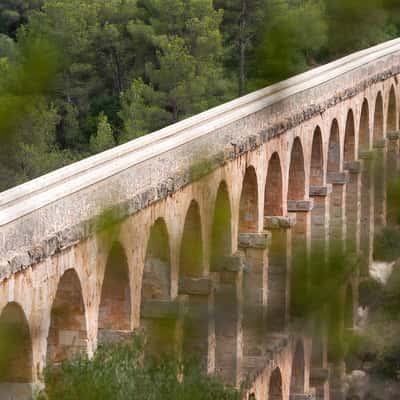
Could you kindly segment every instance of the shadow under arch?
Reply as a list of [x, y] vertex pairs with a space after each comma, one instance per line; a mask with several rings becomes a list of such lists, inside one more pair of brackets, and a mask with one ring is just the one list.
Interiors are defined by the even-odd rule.
[[305, 169], [303, 149], [299, 136], [294, 141], [291, 152], [290, 164], [289, 171], [288, 190], [287, 201], [299, 200], [303, 200], [306, 194], [305, 187]]
[[210, 293], [206, 291], [194, 290], [192, 289], [204, 274], [204, 266], [203, 247], [201, 219], [199, 206], [196, 200], [192, 200], [186, 214], [180, 250], [179, 287], [179, 293], [187, 296], [187, 311], [184, 318], [183, 347], [183, 354], [184, 358], [195, 358], [200, 363], [200, 367], [203, 372], [208, 372], [208, 354], [210, 346], [208, 342], [208, 330]]
[[201, 277], [204, 272], [203, 248], [202, 229], [200, 211], [197, 201], [192, 200], [186, 215], [182, 237], [180, 251], [180, 266], [179, 271], [180, 277]]
[[361, 171], [361, 209], [360, 232], [360, 251], [362, 256], [360, 272], [362, 276], [367, 276], [369, 272], [369, 266], [372, 261], [372, 240], [371, 236], [373, 231], [372, 225], [373, 221], [373, 210], [372, 210], [374, 198], [373, 189], [372, 191], [373, 184], [372, 175], [369, 166], [369, 162], [367, 153], [370, 151], [370, 134], [371, 128], [369, 112], [369, 104], [366, 98], [363, 101], [359, 126], [359, 155], [362, 160]]
[[341, 156], [340, 142], [339, 125], [337, 119], [334, 119], [332, 122], [329, 139], [328, 149], [327, 166], [327, 178], [329, 183], [334, 177], [335, 173], [339, 172], [341, 168], [340, 164]]
[[351, 108], [348, 112], [347, 116], [345, 129], [344, 148], [344, 161], [345, 163], [353, 161], [356, 159], [356, 154], [355, 129], [355, 125], [354, 114]]
[[[285, 327], [288, 304], [287, 286], [289, 250], [289, 234], [287, 229], [278, 226], [273, 229], [270, 226], [271, 240], [268, 253], [268, 277], [267, 282], [268, 288], [267, 321], [267, 330], [270, 332], [281, 332]], [[271, 156], [269, 160], [266, 181], [264, 203], [264, 216], [269, 217], [283, 217], [283, 178], [279, 154], [275, 151]]]
[[129, 268], [125, 250], [120, 242], [114, 242], [111, 247], [107, 260], [101, 292], [101, 297], [99, 309], [98, 330], [99, 342], [107, 341], [109, 334], [114, 335], [118, 332], [120, 336], [124, 333], [130, 332], [131, 328], [131, 295], [129, 279]]
[[387, 173], [386, 168], [386, 157], [385, 144], [384, 140], [386, 136], [384, 129], [384, 111], [382, 93], [383, 92], [379, 91], [376, 98], [374, 116], [374, 129], [373, 133], [374, 145], [373, 176], [374, 182], [373, 188], [374, 196], [374, 236], [386, 225], [386, 177]]
[[294, 399], [296, 395], [304, 395], [305, 387], [305, 359], [304, 348], [303, 344], [301, 340], [299, 340], [296, 345], [296, 347], [292, 363], [291, 377], [290, 386], [290, 394]]
[[53, 303], [51, 311], [51, 320], [47, 342], [47, 359], [48, 363], [57, 364], [79, 353], [86, 353], [87, 349], [87, 333], [84, 302], [83, 301], [81, 284], [78, 275], [74, 269], [67, 269], [64, 273], [59, 281], [57, 291]]
[[269, 382], [268, 392], [268, 396], [267, 400], [283, 400], [283, 399], [282, 376], [279, 368], [275, 368], [271, 374]]
[[258, 218], [258, 188], [257, 175], [254, 167], [251, 166], [246, 169], [245, 177], [244, 175], [241, 197], [240, 201], [239, 218], [239, 233], [250, 233], [257, 232]]
[[361, 182], [359, 171], [352, 167], [357, 157], [356, 152], [355, 127], [355, 122], [353, 110], [351, 108], [348, 112], [346, 121], [344, 143], [344, 169], [348, 171], [348, 179], [345, 190], [346, 190], [345, 204], [346, 212], [346, 245], [348, 250], [354, 253], [359, 247], [359, 224], [360, 218], [359, 209]]
[[269, 160], [268, 167], [265, 190], [264, 213], [265, 216], [283, 216], [283, 181], [281, 165], [280, 159], [278, 153], [274, 152]]
[[376, 146], [379, 141], [385, 137], [384, 132], [384, 115], [383, 100], [381, 91], [379, 91], [377, 95], [375, 103], [374, 118], [374, 123], [373, 138], [374, 146]]
[[323, 149], [322, 134], [321, 130], [319, 126], [317, 126], [314, 131], [312, 145], [311, 159], [310, 174], [310, 186], [322, 186], [324, 183], [324, 164]]
[[140, 324], [145, 333], [146, 343], [145, 349], [147, 354], [152, 356], [157, 357], [165, 353], [172, 353], [176, 352], [178, 323], [177, 322], [179, 316], [177, 312], [170, 311], [171, 299], [171, 276], [170, 243], [166, 222], [163, 218], [158, 218], [153, 224], [150, 230], [150, 235], [148, 240], [143, 272], [142, 278], [141, 301], [141, 315]]
[[211, 241], [211, 256], [210, 263], [211, 271], [216, 272], [221, 271], [223, 268], [224, 258], [228, 256], [232, 253], [232, 240], [231, 225], [232, 219], [231, 208], [229, 198], [228, 189], [225, 181], [222, 181], [219, 186], [215, 203], [214, 210]]
[[14, 302], [10, 302], [5, 306], [0, 315], [0, 392], [1, 398], [10, 399], [16, 398], [19, 400], [27, 400], [31, 398], [32, 392], [31, 383], [33, 379], [32, 372], [32, 341], [28, 322], [23, 310], [19, 304]]
[[306, 308], [308, 293], [309, 269], [308, 239], [307, 232], [310, 221], [310, 213], [302, 209], [298, 209], [298, 202], [304, 200], [308, 199], [310, 193], [306, 193], [306, 185], [305, 164], [302, 144], [299, 137], [296, 137], [292, 147], [290, 159], [288, 187], [287, 202], [288, 212], [293, 213], [296, 217], [296, 222], [292, 230], [291, 266], [290, 264], [291, 271], [289, 275], [290, 283], [290, 314], [292, 318], [302, 317]]
[[368, 100], [364, 99], [362, 106], [360, 119], [359, 130], [359, 152], [364, 152], [369, 151], [370, 147], [370, 130], [369, 111], [369, 107]]
[[387, 125], [387, 132], [391, 132], [396, 131], [397, 125], [397, 103], [394, 84], [390, 88], [388, 104]]

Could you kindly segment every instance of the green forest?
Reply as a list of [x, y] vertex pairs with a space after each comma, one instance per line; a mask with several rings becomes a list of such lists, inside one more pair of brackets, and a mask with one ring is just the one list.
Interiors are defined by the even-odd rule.
[[355, 51], [398, 36], [400, 29], [400, 7], [394, 0], [69, 0], [2, 0], [0, 6], [0, 191], [72, 162], [128, 141], [249, 92]]

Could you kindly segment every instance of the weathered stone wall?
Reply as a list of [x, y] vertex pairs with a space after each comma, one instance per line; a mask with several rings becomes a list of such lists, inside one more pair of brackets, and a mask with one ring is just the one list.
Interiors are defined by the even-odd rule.
[[[270, 377], [281, 376], [281, 399], [299, 398], [313, 393], [310, 383], [311, 371], [328, 369], [326, 356], [317, 366], [311, 363], [311, 338], [292, 335], [289, 321], [290, 283], [296, 271], [291, 271], [293, 249], [301, 246], [306, 257], [310, 256], [311, 242], [321, 242], [327, 253], [329, 237], [355, 237], [352, 245], [356, 254], [364, 244], [360, 238], [367, 233], [366, 270], [372, 258], [374, 211], [379, 203], [380, 220], [385, 219], [384, 192], [373, 192], [374, 180], [367, 181], [362, 152], [379, 145], [381, 149], [398, 149], [398, 135], [386, 135], [388, 127], [398, 129], [399, 105], [400, 42], [395, 41], [256, 93], [162, 131], [85, 161], [49, 176], [38, 180], [0, 195], [0, 328], [2, 323], [2, 310], [11, 302], [18, 304], [26, 317], [32, 342], [31, 381], [38, 382], [47, 359], [58, 361], [82, 347], [93, 353], [101, 335], [126, 334], [140, 327], [146, 328], [149, 340], [155, 347], [173, 343], [180, 349], [186, 346], [200, 353], [207, 371], [219, 373], [234, 385], [248, 374], [252, 374], [256, 399], [279, 398], [279, 394], [270, 392]], [[293, 367], [299, 340], [303, 343], [302, 388], [291, 389]], [[314, 378], [312, 386], [327, 400], [326, 380]], [[112, 208], [112, 226], [99, 231], [97, 225], [111, 222], [108, 218], [97, 218], [104, 210]], [[262, 323], [261, 339], [251, 329], [250, 312]], [[191, 341], [185, 342], [185, 327], [189, 322], [198, 328]], [[186, 308], [199, 317], [190, 322], [184, 314]], [[186, 245], [193, 254], [193, 268], [189, 265]], [[120, 250], [120, 257], [109, 256], [116, 245]], [[168, 320], [164, 338], [159, 336], [159, 326], [166, 326]], [[397, 168], [397, 155], [387, 158]], [[59, 321], [59, 303], [66, 316]], [[374, 119], [377, 114], [383, 116], [379, 127]], [[333, 161], [328, 176], [328, 159]], [[332, 127], [337, 126], [337, 142]], [[375, 100], [382, 94], [382, 105]], [[380, 142], [373, 140], [379, 134]]]

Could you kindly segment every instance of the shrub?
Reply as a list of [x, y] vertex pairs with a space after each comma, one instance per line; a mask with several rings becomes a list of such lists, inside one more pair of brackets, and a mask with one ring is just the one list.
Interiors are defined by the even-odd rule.
[[59, 366], [49, 366], [45, 371], [45, 391], [37, 395], [37, 400], [125, 400], [129, 399], [142, 400], [210, 400], [214, 399], [225, 400], [239, 400], [241, 394], [236, 389], [225, 386], [216, 378], [202, 373], [196, 361], [183, 362], [174, 357], [166, 357], [157, 361], [144, 357], [141, 341], [136, 339], [129, 343], [111, 344], [100, 347], [91, 360], [82, 354], [74, 359], [63, 363]]

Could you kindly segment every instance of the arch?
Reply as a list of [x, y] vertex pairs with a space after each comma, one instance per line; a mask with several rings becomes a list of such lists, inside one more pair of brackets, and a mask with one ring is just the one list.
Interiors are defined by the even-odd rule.
[[225, 181], [221, 181], [217, 194], [214, 210], [214, 215], [213, 219], [211, 243], [211, 271], [217, 271], [221, 270], [224, 257], [230, 255], [232, 251], [231, 237], [231, 211], [228, 190]]
[[367, 99], [364, 99], [362, 106], [360, 121], [359, 130], [359, 147], [360, 151], [368, 151], [370, 147], [370, 141], [369, 137], [370, 133], [369, 110], [369, 107]]
[[290, 387], [290, 394], [293, 395], [300, 394], [304, 394], [305, 387], [304, 383], [305, 377], [305, 360], [303, 343], [299, 340], [296, 346], [294, 357], [292, 363], [292, 367]]
[[166, 224], [163, 218], [158, 218], [151, 227], [147, 248], [142, 279], [140, 324], [145, 334], [146, 339], [145, 346], [146, 355], [157, 357], [164, 353], [170, 353], [175, 351], [176, 339], [176, 320], [177, 316], [157, 311], [155, 314], [153, 306], [155, 304], [158, 311], [160, 307], [156, 304], [165, 303], [171, 299], [171, 269], [170, 244], [168, 232]]
[[321, 130], [319, 126], [317, 126], [314, 131], [313, 137], [312, 148], [311, 160], [310, 175], [310, 186], [322, 186], [324, 182], [323, 154], [322, 135]]
[[356, 160], [355, 147], [355, 127], [354, 114], [352, 110], [350, 109], [347, 115], [346, 125], [345, 129], [344, 150], [344, 162], [350, 162]]
[[288, 193], [287, 200], [303, 200], [305, 196], [305, 172], [303, 150], [300, 139], [297, 137], [294, 141], [291, 153], [290, 167], [289, 170]]
[[335, 173], [340, 171], [340, 144], [339, 127], [337, 119], [334, 119], [332, 123], [331, 128], [329, 140], [328, 152], [327, 165], [327, 175], [329, 180], [331, 175]]
[[268, 400], [283, 400], [282, 385], [282, 378], [281, 373], [279, 368], [276, 368], [272, 373], [269, 382], [268, 396]]
[[258, 185], [256, 172], [253, 166], [249, 166], [246, 170], [245, 176], [243, 182], [241, 197], [240, 201], [239, 218], [239, 233], [246, 233], [257, 232], [258, 218]]
[[180, 272], [181, 276], [192, 277], [199, 277], [203, 275], [203, 247], [201, 227], [201, 221], [199, 205], [195, 200], [192, 200], [186, 215], [180, 250]]
[[379, 90], [376, 100], [375, 104], [374, 119], [374, 126], [373, 137], [374, 143], [384, 138], [384, 121], [383, 116], [384, 112], [383, 105], [383, 101], [381, 92]]
[[283, 182], [281, 166], [279, 155], [276, 151], [272, 155], [269, 161], [268, 168], [265, 191], [264, 215], [269, 216], [279, 216], [283, 215]]
[[142, 300], [161, 299], [169, 299], [170, 297], [171, 283], [170, 251], [169, 238], [167, 227], [164, 219], [158, 218], [151, 227], [149, 241], [148, 241], [142, 281]]
[[53, 363], [59, 363], [80, 352], [85, 352], [87, 348], [87, 334], [84, 305], [81, 286], [76, 270], [70, 269], [64, 273], [59, 282], [51, 312], [51, 319], [47, 343], [47, 361]]
[[0, 393], [4, 394], [1, 388], [3, 383], [12, 384], [28, 383], [32, 382], [32, 342], [28, 322], [20, 305], [14, 302], [7, 304], [0, 315]]
[[130, 330], [131, 324], [131, 297], [129, 281], [129, 267], [125, 251], [122, 245], [118, 242], [114, 242], [108, 256], [102, 287], [99, 311], [98, 329], [101, 331], [106, 330], [111, 330], [126, 331]]
[[392, 132], [396, 130], [397, 126], [397, 104], [394, 86], [392, 85], [390, 90], [389, 97], [388, 109], [387, 120], [387, 130], [388, 132]]

